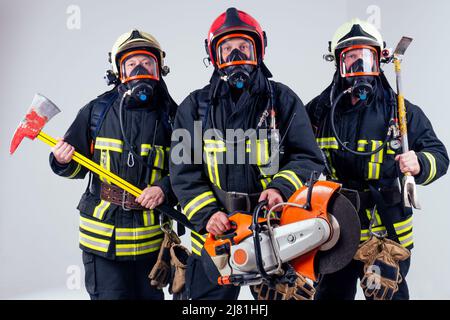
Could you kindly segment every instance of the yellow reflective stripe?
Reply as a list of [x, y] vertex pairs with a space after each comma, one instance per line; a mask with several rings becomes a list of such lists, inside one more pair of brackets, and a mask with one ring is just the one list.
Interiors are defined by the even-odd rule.
[[224, 142], [219, 140], [210, 140], [206, 139], [205, 141], [204, 139], [204, 147], [205, 151], [210, 152], [225, 152], [226, 150], [226, 146]]
[[393, 155], [397, 154], [396, 153], [393, 149], [392, 150], [389, 144], [388, 145], [386, 150], [386, 154]]
[[[381, 149], [378, 153], [371, 155], [371, 160], [369, 160], [373, 163], [383, 163], [383, 161], [384, 149]], [[377, 141], [373, 140], [372, 143], [372, 151], [374, 151], [382, 145], [382, 141]]]
[[162, 230], [160, 230], [160, 226], [158, 225], [154, 226], [135, 228], [116, 228], [116, 240], [135, 240], [146, 239], [151, 238], [157, 235], [162, 234]]
[[368, 179], [379, 179], [380, 171], [380, 164], [376, 163], [369, 162], [368, 165], [369, 166], [368, 173]]
[[95, 149], [115, 151], [121, 153], [123, 150], [123, 141], [116, 139], [100, 137], [97, 137], [95, 141]]
[[191, 237], [191, 240], [197, 247], [202, 248], [203, 246], [203, 244], [202, 244], [197, 240], [195, 238]]
[[264, 178], [260, 180], [263, 190], [265, 190], [272, 180], [271, 178]]
[[376, 227], [372, 228], [372, 231], [375, 232], [386, 231], [386, 227], [382, 226], [378, 226], [380, 227]]
[[367, 144], [368, 144], [368, 140], [359, 140], [357, 143], [357, 151], [362, 152], [364, 152]]
[[361, 232], [360, 236], [360, 240], [361, 242], [369, 239], [370, 237], [370, 233], [368, 229], [362, 229]]
[[246, 152], [249, 153], [251, 152], [251, 140], [247, 140], [246, 143]]
[[[373, 226], [380, 226], [382, 223], [381, 218], [379, 214], [377, 209], [375, 209], [375, 213], [376, 225]], [[370, 223], [372, 220], [372, 210], [370, 209], [366, 209], [366, 214]]]
[[81, 165], [78, 163], [77, 162], [77, 166], [71, 175], [67, 177], [67, 178], [71, 179], [75, 177], [81, 169]]
[[124, 232], [116, 234], [116, 240], [140, 240], [152, 238], [162, 234], [164, 232], [160, 230], [151, 230], [153, 231], [149, 231], [146, 233], [134, 233], [130, 232], [126, 233]]
[[156, 169], [152, 170], [152, 172], [150, 181], [150, 185], [151, 185], [160, 180], [162, 175], [160, 170], [159, 169]]
[[214, 144], [220, 146], [225, 146], [225, 142], [220, 140], [205, 139], [204, 142], [208, 144]]
[[413, 218], [411, 215], [411, 217], [404, 221], [394, 224], [394, 227], [398, 235], [405, 233], [412, 230], [413, 226]]
[[429, 183], [435, 178], [436, 174], [436, 160], [434, 156], [431, 153], [427, 152], [422, 152], [426, 157], [428, 160], [430, 164], [430, 170], [429, 175], [425, 182], [422, 184], [425, 185]]
[[84, 246], [91, 249], [107, 253], [109, 247], [110, 241], [102, 239], [95, 238], [87, 235], [83, 233], [80, 230], [79, 235], [79, 242]]
[[97, 141], [111, 143], [119, 145], [123, 145], [123, 141], [119, 139], [110, 138], [102, 137], [97, 137], [96, 139]]
[[290, 170], [283, 170], [285, 171], [281, 171], [274, 176], [274, 180], [275, 179], [279, 177], [283, 178], [287, 180], [294, 186], [296, 190], [300, 189], [303, 185], [301, 181], [295, 173], [296, 172], [294, 172]]
[[394, 227], [397, 228], [405, 226], [407, 224], [411, 223], [413, 219], [413, 216], [411, 216], [411, 217], [405, 220], [394, 224]]
[[266, 139], [262, 140], [258, 140], [256, 141], [257, 159], [256, 163], [258, 166], [265, 165], [268, 163], [269, 157], [269, 149], [268, 140]]
[[81, 228], [87, 231], [101, 235], [108, 237], [111, 237], [113, 233], [114, 227], [114, 225], [110, 225], [108, 224], [102, 223], [89, 219], [80, 216], [80, 228]]
[[[108, 171], [112, 171], [110, 169], [110, 157], [109, 150], [102, 150], [100, 156], [100, 166]], [[103, 182], [111, 184], [110, 183], [110, 181], [104, 177], [105, 176], [100, 175], [100, 178]]]
[[131, 256], [140, 255], [152, 252], [159, 250], [161, 243], [163, 240], [163, 238], [158, 239], [138, 244], [116, 244], [116, 256]]
[[206, 241], [206, 236], [200, 234], [196, 232], [191, 230], [191, 234], [192, 234], [196, 236], [204, 242]]
[[[201, 251], [204, 245], [205, 239], [203, 236], [193, 231], [191, 231], [191, 251], [200, 256], [201, 255]], [[198, 239], [194, 238], [197, 237], [203, 241], [201, 243]]]
[[413, 232], [409, 232], [409, 233], [402, 237], [400, 237], [398, 238], [401, 245], [405, 247], [407, 247], [413, 244]]
[[149, 144], [141, 144], [141, 154], [139, 155], [144, 156], [148, 156], [151, 149], [151, 145]]
[[218, 165], [217, 158], [217, 153], [215, 152], [208, 152], [205, 148], [206, 155], [206, 159], [208, 171], [208, 174], [211, 182], [220, 188], [221, 188]]
[[69, 176], [67, 177], [70, 179], [74, 178], [80, 171], [81, 170], [81, 166], [78, 162], [77, 165], [77, 166], [72, 174]]
[[187, 219], [191, 219], [193, 215], [206, 206], [211, 203], [216, 201], [216, 199], [214, 196], [212, 191], [206, 191], [193, 199], [183, 208], [184, 214], [189, 218]]
[[148, 210], [150, 211], [143, 211], [143, 217], [144, 225], [146, 226], [150, 226], [155, 225], [155, 221], [154, 212], [153, 210]]
[[163, 148], [159, 146], [155, 146], [156, 150], [156, 154], [154, 162], [154, 167], [161, 169], [161, 170], [164, 169], [164, 152]]
[[324, 138], [317, 138], [316, 141], [321, 149], [339, 149], [339, 146], [337, 141], [335, 137], [328, 137]]
[[109, 207], [111, 203], [104, 200], [101, 200], [99, 204], [95, 208], [93, 214], [94, 217], [100, 220], [102, 220], [104, 216], [105, 212]]

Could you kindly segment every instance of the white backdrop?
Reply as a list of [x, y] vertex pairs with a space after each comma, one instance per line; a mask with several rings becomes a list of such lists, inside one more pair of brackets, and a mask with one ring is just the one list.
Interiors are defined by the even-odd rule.
[[[422, 107], [433, 123], [438, 136], [448, 145], [450, 141], [448, 96], [450, 67], [447, 56], [450, 48], [448, 41], [450, 1], [413, 2], [404, 0], [343, 0], [291, 1], [285, 0], [197, 1], [148, 1], [64, 0], [12, 1], [0, 0], [0, 89], [0, 123], [0, 196], [2, 207], [0, 211], [0, 298], [87, 299], [83, 284], [83, 271], [78, 243], [78, 215], [75, 207], [88, 181], [69, 181], [54, 175], [48, 165], [48, 147], [39, 142], [25, 141], [13, 157], [8, 154], [11, 136], [28, 107], [35, 92], [39, 92], [51, 98], [63, 111], [47, 125], [46, 131], [53, 136], [62, 136], [81, 107], [107, 89], [101, 76], [108, 67], [107, 54], [117, 36], [133, 28], [139, 28], [156, 35], [167, 54], [167, 62], [172, 71], [166, 79], [174, 99], [179, 103], [190, 92], [205, 85], [213, 71], [204, 67], [202, 60], [205, 56], [203, 41], [212, 21], [230, 5], [248, 12], [260, 21], [268, 36], [266, 62], [277, 80], [285, 83], [298, 93], [305, 103], [321, 92], [331, 79], [333, 66], [322, 59], [332, 35], [339, 25], [353, 17], [371, 21], [379, 27], [389, 47], [394, 47], [403, 34], [415, 38], [404, 61], [404, 85], [407, 98]], [[450, 283], [444, 276], [450, 262], [450, 252], [446, 235], [450, 220], [446, 204], [450, 180], [446, 177], [426, 188], [418, 187], [423, 210], [415, 215], [415, 247], [408, 281], [413, 299], [450, 299]], [[392, 65], [386, 67], [389, 80], [393, 80]], [[250, 298], [246, 289], [241, 292], [241, 299]]]

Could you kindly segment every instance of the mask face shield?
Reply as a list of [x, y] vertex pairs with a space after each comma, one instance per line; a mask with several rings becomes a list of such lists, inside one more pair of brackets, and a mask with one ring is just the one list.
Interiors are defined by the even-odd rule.
[[137, 50], [126, 53], [122, 56], [120, 60], [120, 77], [122, 84], [130, 81], [135, 80], [149, 79], [159, 81], [160, 77], [159, 74], [158, 61], [155, 55], [147, 51], [143, 50]]
[[219, 40], [216, 47], [217, 59], [217, 65], [219, 69], [222, 69], [230, 66], [243, 65], [252, 65], [256, 66], [257, 62], [256, 47], [253, 38], [244, 34], [231, 34], [226, 36]]
[[343, 50], [340, 55], [340, 73], [342, 78], [346, 78], [360, 76], [379, 76], [380, 72], [379, 65], [378, 53], [376, 49], [370, 46], [362, 45], [354, 45], [356, 46], [349, 47]]

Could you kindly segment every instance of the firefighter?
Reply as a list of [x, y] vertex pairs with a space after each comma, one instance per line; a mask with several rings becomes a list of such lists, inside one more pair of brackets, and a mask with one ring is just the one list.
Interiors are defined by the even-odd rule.
[[[314, 139], [314, 135], [302, 102], [293, 91], [283, 84], [267, 80], [272, 76], [263, 62], [266, 45], [266, 37], [258, 22], [248, 14], [230, 7], [214, 21], [205, 40], [205, 47], [214, 71], [208, 85], [190, 94], [181, 104], [175, 118], [174, 133], [186, 131], [192, 139], [173, 139], [171, 152], [170, 173], [172, 186], [186, 216], [197, 227], [191, 233], [193, 254], [188, 263], [186, 285], [192, 299], [237, 299], [240, 287], [222, 287], [217, 284], [217, 279], [207, 279], [210, 274], [205, 268], [200, 257], [206, 234], [221, 235], [231, 228], [227, 215], [237, 211], [251, 212], [258, 202], [266, 200], [268, 209], [286, 200], [309, 179], [313, 171], [322, 171], [323, 164], [319, 150]], [[198, 149], [194, 141], [196, 136], [200, 136], [202, 140]], [[244, 138], [237, 136], [238, 131], [249, 133]], [[236, 138], [230, 138], [227, 133], [236, 132]], [[199, 155], [200, 161], [195, 160]]]
[[[414, 177], [417, 184], [428, 185], [446, 173], [449, 161], [446, 149], [435, 133], [429, 120], [421, 109], [410, 102], [406, 101], [409, 152], [402, 154], [397, 121], [397, 96], [389, 84], [380, 67], [385, 44], [379, 31], [372, 25], [357, 18], [339, 27], [330, 43], [328, 60], [336, 62], [336, 70], [331, 85], [308, 104], [306, 108], [315, 130], [317, 142], [326, 160], [326, 174], [328, 179], [341, 183], [344, 188], [356, 190], [359, 196], [359, 215], [361, 222], [361, 242], [368, 241], [373, 242], [372, 235], [382, 238], [387, 236], [393, 243], [409, 250], [413, 248], [413, 211], [402, 202], [399, 180], [403, 174], [409, 173]], [[333, 274], [323, 276], [317, 287], [316, 299], [355, 299], [358, 278], [362, 280], [361, 284], [364, 290], [367, 286], [367, 268], [361, 261], [353, 260], [347, 267]], [[410, 264], [409, 252], [401, 254], [404, 260], [392, 269], [395, 264], [385, 263], [380, 264], [395, 273], [398, 268], [399, 274], [392, 282], [381, 269], [381, 280], [392, 285], [393, 290], [380, 289], [375, 293], [370, 289], [364, 291], [367, 299], [408, 299], [409, 295], [406, 277]]]
[[136, 30], [124, 34], [117, 39], [110, 54], [112, 69], [107, 75], [114, 88], [90, 102], [81, 109], [65, 135], [57, 144], [50, 155], [50, 166], [57, 175], [71, 179], [83, 179], [89, 171], [72, 160], [74, 149], [93, 160], [106, 169], [145, 191], [137, 198], [111, 184], [106, 177], [91, 174], [89, 184], [78, 205], [80, 216], [79, 240], [85, 271], [86, 289], [92, 299], [164, 299], [163, 291], [151, 286], [147, 277], [155, 262], [164, 236], [160, 227], [161, 217], [152, 209], [163, 203], [172, 203], [174, 199], [168, 175], [168, 154], [170, 146], [171, 124], [177, 107], [170, 96], [162, 78], [169, 70], [164, 64], [164, 53], [158, 41], [150, 34]]

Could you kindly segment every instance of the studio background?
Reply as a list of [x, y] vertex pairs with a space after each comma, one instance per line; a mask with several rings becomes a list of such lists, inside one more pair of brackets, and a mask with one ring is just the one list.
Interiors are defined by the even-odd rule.
[[[402, 35], [415, 38], [403, 62], [404, 91], [407, 99], [420, 106], [432, 122], [437, 135], [448, 148], [450, 142], [449, 81], [449, 58], [450, 2], [442, 0], [424, 2], [400, 0], [357, 0], [278, 1], [258, 0], [224, 1], [193, 0], [137, 1], [75, 0], [48, 1], [0, 0], [0, 6], [0, 147], [0, 299], [88, 299], [84, 286], [84, 274], [78, 242], [78, 214], [76, 207], [88, 181], [73, 181], [53, 175], [48, 163], [49, 148], [40, 142], [24, 141], [14, 156], [9, 156], [9, 143], [18, 123], [26, 113], [35, 92], [40, 92], [55, 102], [63, 112], [49, 122], [44, 131], [54, 136], [62, 136], [82, 106], [108, 89], [102, 77], [108, 67], [107, 54], [119, 35], [136, 27], [155, 35], [167, 53], [166, 62], [172, 71], [165, 79], [173, 98], [179, 103], [192, 91], [207, 85], [213, 68], [205, 68], [202, 59], [206, 56], [203, 42], [213, 20], [230, 6], [247, 11], [260, 22], [268, 37], [266, 63], [274, 75], [274, 80], [288, 84], [306, 104], [329, 84], [334, 70], [333, 64], [325, 62], [322, 57], [335, 30], [344, 22], [354, 17], [376, 23], [389, 47], [394, 48]], [[450, 286], [446, 274], [450, 261], [447, 237], [450, 219], [447, 207], [450, 179], [446, 176], [427, 188], [419, 187], [418, 191], [423, 210], [416, 212], [414, 223], [415, 241], [408, 281], [412, 299], [450, 299]], [[384, 67], [391, 84], [395, 86], [392, 64]], [[241, 292], [241, 299], [251, 298], [246, 287]], [[187, 237], [183, 237], [185, 245], [190, 245]]]

